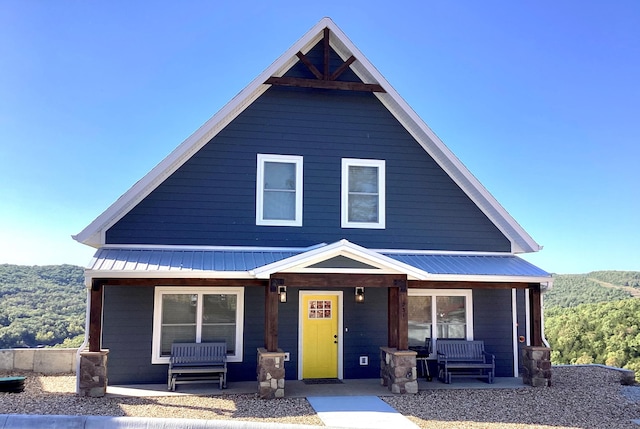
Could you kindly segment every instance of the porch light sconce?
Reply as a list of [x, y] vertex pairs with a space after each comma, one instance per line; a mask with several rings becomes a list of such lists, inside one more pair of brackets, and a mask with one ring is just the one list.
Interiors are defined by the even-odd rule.
[[286, 286], [278, 286], [278, 291], [279, 299], [280, 303], [286, 303], [287, 301]]
[[365, 301], [364, 288], [365, 287], [356, 287], [355, 290], [355, 299], [356, 303], [362, 303]]

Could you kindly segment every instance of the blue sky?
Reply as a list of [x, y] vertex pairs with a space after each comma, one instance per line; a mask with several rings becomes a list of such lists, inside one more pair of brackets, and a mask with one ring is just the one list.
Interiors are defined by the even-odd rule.
[[86, 266], [95, 250], [71, 239], [243, 88], [324, 16], [330, 16], [414, 109], [509, 212], [545, 249], [525, 258], [553, 273], [582, 273], [601, 269], [640, 270], [640, 66], [640, 1], [598, 1], [408, 1], [291, 2], [209, 1], [100, 2], [3, 0], [0, 4], [0, 263], [39, 265], [66, 263]]

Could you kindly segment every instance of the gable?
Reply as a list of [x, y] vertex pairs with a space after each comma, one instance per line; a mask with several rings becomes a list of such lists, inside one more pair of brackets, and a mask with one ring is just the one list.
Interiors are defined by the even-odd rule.
[[448, 176], [509, 243], [511, 252], [523, 252], [538, 251], [540, 247], [473, 176], [414, 112], [338, 27], [326, 17], [314, 27], [206, 123], [87, 227], [73, 238], [79, 241], [97, 247], [107, 243], [107, 231], [142, 202], [168, 178], [243, 112], [247, 108], [272, 86], [266, 83], [272, 78], [284, 76], [299, 60], [297, 53], [308, 54], [330, 33], [329, 45], [333, 51], [331, 55], [335, 62], [335, 53], [344, 61], [348, 61], [352, 56], [356, 59], [340, 79], [354, 78], [348, 73], [353, 72], [364, 85], [374, 85], [383, 91], [373, 94], [432, 159]]
[[[257, 246], [306, 247], [321, 242], [335, 242], [344, 238], [368, 248], [391, 248], [468, 251], [510, 251], [510, 243], [499, 230], [426, 152], [374, 95], [364, 92], [281, 87], [272, 87], [257, 99], [210, 141], [106, 232], [106, 244]], [[296, 155], [304, 158], [304, 220], [301, 228], [262, 226], [255, 223], [256, 157], [258, 153]], [[373, 158], [386, 160], [388, 227], [374, 232], [370, 230], [343, 228], [340, 223], [341, 160], [347, 158]]]

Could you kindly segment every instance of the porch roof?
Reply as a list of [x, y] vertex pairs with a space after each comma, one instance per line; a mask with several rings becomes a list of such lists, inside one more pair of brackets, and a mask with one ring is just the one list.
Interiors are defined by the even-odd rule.
[[[305, 253], [321, 253], [321, 248], [332, 246], [322, 244], [308, 248], [263, 248], [158, 246], [107, 246], [99, 248], [86, 270], [86, 278], [107, 277], [139, 277], [148, 278], [159, 277], [180, 278], [256, 278], [254, 270], [292, 258], [296, 260], [303, 259]], [[371, 255], [379, 255], [380, 260], [389, 259], [424, 273], [421, 279], [447, 281], [495, 281], [550, 282], [552, 275], [513, 254], [487, 254], [463, 252], [449, 253], [426, 252], [422, 251], [368, 250]], [[358, 268], [348, 270], [355, 273], [360, 272]], [[344, 273], [345, 269], [335, 269]]]

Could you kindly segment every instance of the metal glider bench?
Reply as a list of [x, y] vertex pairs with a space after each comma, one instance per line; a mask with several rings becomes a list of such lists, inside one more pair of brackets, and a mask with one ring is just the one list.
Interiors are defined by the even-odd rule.
[[172, 343], [170, 362], [168, 372], [168, 390], [175, 391], [176, 384], [213, 382], [218, 382], [220, 389], [226, 388], [227, 360], [227, 353], [226, 342], [210, 342], [206, 343]]
[[486, 378], [489, 383], [493, 383], [495, 375], [495, 356], [484, 351], [484, 341], [448, 340], [442, 340], [437, 342], [437, 351], [438, 379], [448, 384], [451, 383], [452, 377], [482, 378]]

